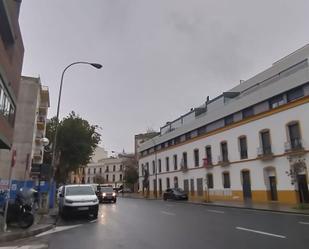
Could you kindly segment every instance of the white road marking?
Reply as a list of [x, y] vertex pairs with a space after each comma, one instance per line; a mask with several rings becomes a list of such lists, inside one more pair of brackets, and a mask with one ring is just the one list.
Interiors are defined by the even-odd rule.
[[281, 238], [286, 238], [286, 236], [274, 234], [261, 231], [249, 229], [241, 227], [236, 227], [236, 229], [245, 231], [257, 233], [259, 234], [271, 236]]
[[170, 204], [166, 204], [167, 207], [173, 207], [175, 205]]
[[175, 216], [177, 214], [173, 213], [164, 211], [161, 211], [161, 213], [166, 215]]
[[299, 222], [299, 224], [308, 225], [309, 225], [309, 222]]
[[55, 233], [66, 230], [78, 227], [82, 225], [83, 224], [77, 224], [79, 225], [63, 226], [56, 227], [50, 230], [39, 234], [34, 237], [39, 237], [54, 233]]
[[35, 245], [27, 245], [21, 246], [5, 247], [0, 247], [0, 249], [44, 249], [48, 248], [48, 245], [46, 244], [39, 244]]
[[94, 223], [98, 221], [98, 219], [97, 219], [90, 221], [90, 223]]
[[224, 211], [216, 210], [207, 209], [208, 212], [218, 213], [222, 214], [225, 213]]

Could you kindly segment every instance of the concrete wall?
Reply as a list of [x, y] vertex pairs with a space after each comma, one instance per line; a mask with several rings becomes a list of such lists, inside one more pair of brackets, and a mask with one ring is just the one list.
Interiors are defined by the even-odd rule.
[[[28, 162], [29, 170], [31, 167], [31, 162], [33, 146], [34, 135], [36, 131], [36, 120], [39, 96], [40, 94], [40, 85], [38, 79], [34, 80], [22, 80], [18, 97], [17, 106], [13, 144], [12, 148], [17, 151], [16, 164], [13, 170], [12, 178], [18, 180], [22, 180], [24, 179], [27, 161], [27, 155], [29, 154]], [[1, 161], [0, 174], [1, 178], [8, 178], [8, 170], [10, 166], [11, 162], [11, 157], [12, 151], [2, 151], [0, 157]]]

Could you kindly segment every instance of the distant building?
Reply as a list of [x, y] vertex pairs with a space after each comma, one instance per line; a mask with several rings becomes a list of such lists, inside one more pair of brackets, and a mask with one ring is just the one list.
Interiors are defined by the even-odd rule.
[[[32, 164], [42, 164], [43, 161], [44, 149], [41, 139], [45, 137], [47, 112], [49, 107], [49, 92], [48, 87], [41, 85], [40, 78], [26, 77], [22, 77], [21, 80], [20, 89], [17, 102], [17, 109], [15, 121], [15, 126], [13, 143], [13, 147], [16, 151], [16, 164], [13, 171], [13, 179], [20, 180], [28, 179]], [[2, 162], [7, 166], [4, 168], [9, 168], [10, 164], [10, 151], [2, 152], [2, 154], [7, 154], [7, 160]]]
[[207, 98], [205, 103], [161, 127], [159, 135], [141, 144], [138, 149], [139, 153], [139, 179], [141, 192], [152, 195], [161, 194], [165, 189], [176, 187], [182, 188], [188, 193], [191, 200], [218, 200], [241, 201], [290, 203], [309, 202], [308, 182], [309, 134], [309, 44], [276, 62], [268, 69], [211, 100]]
[[148, 133], [143, 133], [135, 135], [134, 145], [135, 147], [135, 154], [137, 160], [138, 158], [138, 151], [141, 145], [141, 144], [150, 139], [151, 139], [156, 136], [160, 134], [160, 132], [146, 132]]
[[123, 155], [119, 155], [118, 157], [111, 157], [102, 159], [95, 163], [90, 163], [84, 168], [85, 176], [85, 183], [95, 183], [96, 176], [100, 176], [104, 179], [104, 183], [112, 185], [114, 187], [119, 187], [123, 185], [124, 183], [124, 174], [127, 160], [131, 158], [134, 158], [134, 154], [127, 154]]
[[[86, 182], [86, 178], [85, 167], [87, 167], [88, 166], [83, 166], [74, 171], [73, 173], [72, 171], [70, 175], [69, 176], [69, 182], [72, 183], [84, 183]], [[95, 150], [91, 158], [91, 160], [89, 164], [94, 164], [98, 163], [101, 159], [104, 159], [108, 157], [108, 152], [103, 148], [98, 146]]]
[[20, 5], [20, 1], [0, 1], [0, 173], [0, 177], [5, 179], [8, 175], [8, 170], [6, 161], [11, 160], [11, 154], [6, 151], [12, 148], [13, 140], [15, 118], [18, 94], [23, 61], [24, 50], [22, 38], [18, 21]]

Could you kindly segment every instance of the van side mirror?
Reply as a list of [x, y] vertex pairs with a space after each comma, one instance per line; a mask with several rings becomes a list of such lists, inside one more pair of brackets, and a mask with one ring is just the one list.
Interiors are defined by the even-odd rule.
[[64, 196], [61, 192], [59, 196], [62, 198], [64, 197]]

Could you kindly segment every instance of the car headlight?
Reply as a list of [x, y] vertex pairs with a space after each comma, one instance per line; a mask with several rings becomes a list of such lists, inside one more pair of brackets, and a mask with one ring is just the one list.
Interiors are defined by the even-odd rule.
[[94, 199], [93, 201], [94, 203], [98, 202], [98, 199]]
[[111, 194], [114, 196], [116, 196], [116, 193]]
[[106, 195], [106, 193], [103, 193], [102, 196], [105, 197]]
[[65, 202], [69, 204], [72, 204], [74, 202], [72, 200], [66, 199], [65, 198]]

